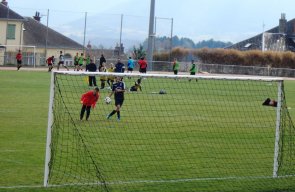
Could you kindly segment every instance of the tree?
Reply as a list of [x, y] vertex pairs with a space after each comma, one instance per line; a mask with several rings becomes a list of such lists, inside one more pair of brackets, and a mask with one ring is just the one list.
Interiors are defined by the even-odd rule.
[[141, 58], [141, 57], [145, 57], [146, 55], [146, 51], [144, 49], [142, 44], [141, 43], [137, 49], [134, 45], [133, 49], [134, 59], [138, 59], [137, 60]]

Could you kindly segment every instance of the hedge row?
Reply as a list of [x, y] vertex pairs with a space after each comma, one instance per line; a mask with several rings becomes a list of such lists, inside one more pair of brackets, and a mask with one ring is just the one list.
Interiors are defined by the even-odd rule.
[[[190, 55], [198, 59], [201, 63], [210, 64], [234, 65], [251, 66], [255, 66], [281, 68], [290, 68], [295, 69], [295, 53], [291, 52], [273, 52], [269, 51], [263, 52], [258, 50], [242, 51], [235, 50], [231, 49], [210, 49], [206, 48], [200, 49], [193, 49], [179, 48], [173, 48], [171, 55], [173, 58], [177, 58], [178, 60], [185, 61]], [[154, 55], [154, 59], [158, 61], [161, 60], [168, 60], [170, 55], [169, 53], [158, 53]]]

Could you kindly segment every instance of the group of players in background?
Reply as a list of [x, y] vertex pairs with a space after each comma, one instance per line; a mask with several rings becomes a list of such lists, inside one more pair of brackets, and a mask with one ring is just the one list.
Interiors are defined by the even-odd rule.
[[[115, 104], [115, 108], [112, 112], [108, 114], [107, 119], [110, 119], [116, 113], [118, 122], [121, 118], [120, 114], [120, 110], [123, 104], [124, 100], [124, 94], [126, 87], [122, 77], [118, 76], [117, 77], [111, 76], [100, 76], [100, 83], [101, 81], [100, 89], [97, 86], [96, 77], [95, 75], [90, 75], [88, 78], [88, 83], [90, 87], [95, 87], [94, 89], [83, 94], [81, 98], [81, 102], [82, 106], [80, 114], [80, 120], [82, 120], [86, 110], [86, 120], [88, 120], [90, 115], [91, 108], [94, 108], [100, 96], [99, 90], [105, 88], [106, 82], [112, 91], [108, 97], [114, 96]], [[125, 73], [125, 65], [121, 61], [119, 57], [116, 64], [110, 63], [108, 68], [103, 54], [101, 55], [98, 68], [88, 54], [85, 58], [83, 53], [76, 53], [76, 56], [74, 58], [74, 71], [79, 71], [83, 70], [84, 63], [86, 63], [85, 71], [92, 72], [104, 72]], [[147, 73], [147, 62], [143, 56], [138, 60], [139, 70], [140, 73]], [[57, 64], [57, 70], [59, 70], [61, 64], [66, 70], [70, 69], [66, 66], [64, 56], [62, 51], [60, 51], [59, 60]], [[129, 57], [127, 65], [127, 73], [132, 73], [135, 67], [135, 63], [133, 59]], [[48, 72], [52, 71], [55, 61], [54, 56], [51, 56], [45, 60], [48, 66]], [[131, 87], [129, 91], [135, 91], [142, 90], [141, 85], [142, 78], [139, 78], [132, 87]], [[22, 67], [22, 55], [20, 49], [16, 56], [17, 64], [17, 71]], [[177, 75], [180, 68], [180, 64], [175, 57], [173, 64], [173, 69], [174, 75]], [[194, 75], [198, 72], [197, 67], [193, 59], [192, 61], [190, 71], [190, 75]]]
[[[88, 120], [90, 115], [91, 108], [94, 108], [100, 96], [99, 91], [105, 88], [106, 81], [112, 91], [107, 98], [109, 98], [114, 94], [115, 108], [107, 115], [107, 119], [110, 119], [113, 115], [117, 114], [117, 119], [119, 122], [121, 118], [120, 111], [124, 101], [124, 93], [126, 90], [125, 82], [123, 81], [123, 77], [117, 76], [100, 76], [101, 85], [99, 90], [97, 86], [96, 79], [95, 75], [90, 75], [88, 78], [88, 83], [90, 87], [94, 86], [94, 89], [83, 94], [82, 93], [81, 100], [82, 106], [80, 114], [80, 120], [83, 120], [84, 114], [86, 110], [86, 120]], [[94, 62], [90, 58], [90, 63], [86, 65], [85, 70], [89, 72], [95, 72], [97, 71], [104, 72], [125, 73], [125, 66], [118, 57], [117, 64], [110, 63], [109, 69], [106, 65], [106, 60], [103, 55], [101, 55], [99, 64], [98, 69]], [[146, 61], [143, 56], [138, 62], [139, 66], [139, 73], [146, 73], [147, 65]], [[132, 73], [134, 69], [135, 65], [134, 60], [129, 56], [127, 67], [127, 72]], [[135, 85], [130, 88], [130, 91], [136, 91], [141, 90], [141, 78], [135, 82]], [[82, 68], [74, 68], [78, 71]], [[75, 62], [75, 66], [77, 65]]]
[[[112, 91], [106, 99], [114, 95], [115, 104], [115, 108], [107, 115], [107, 119], [110, 119], [113, 115], [117, 114], [117, 120], [120, 121], [121, 117], [120, 110], [123, 104], [124, 100], [124, 94], [126, 90], [126, 87], [122, 77], [118, 76], [114, 77], [115, 76], [100, 76], [101, 85], [101, 89], [105, 89], [105, 80], [108, 84], [110, 86]], [[94, 108], [100, 96], [99, 89], [96, 84], [96, 76], [89, 76], [89, 86], [96, 86], [93, 90], [87, 92], [82, 95], [81, 100], [82, 106], [80, 114], [80, 120], [83, 120], [84, 114], [86, 110], [86, 120], [88, 120], [90, 115], [91, 108]], [[86, 65], [86, 71], [94, 72], [98, 70], [101, 72], [107, 72], [124, 73], [125, 69], [125, 65], [121, 61], [120, 59], [117, 60], [117, 64], [115, 66], [111, 63], [109, 68], [106, 67], [106, 61], [103, 54], [100, 59], [100, 63], [98, 69], [94, 63], [90, 60], [90, 64]], [[139, 67], [139, 73], [146, 73], [147, 65], [146, 61], [143, 57], [138, 61]], [[128, 91], [136, 91], [141, 90], [141, 82], [142, 78], [139, 78], [135, 83]], [[127, 67], [127, 72], [131, 74], [135, 66], [134, 65], [134, 60], [129, 56]], [[177, 76], [180, 65], [176, 58], [174, 59], [173, 66], [173, 70], [175, 75]], [[193, 59], [192, 61], [190, 71], [190, 75], [195, 75], [197, 71], [197, 67]]]

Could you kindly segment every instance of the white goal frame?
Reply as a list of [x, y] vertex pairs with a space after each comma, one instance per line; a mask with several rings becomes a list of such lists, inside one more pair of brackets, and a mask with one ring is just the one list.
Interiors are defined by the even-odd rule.
[[33, 50], [33, 66], [35, 69], [36, 65], [36, 46], [19, 45], [0, 45], [6, 48], [3, 49], [7, 49], [7, 47], [16, 47], [15, 51], [16, 50], [21, 50], [22, 52], [23, 48], [32, 48]]
[[193, 76], [189, 75], [178, 75], [156, 74], [147, 74], [131, 73], [133, 74], [127, 73], [116, 73], [94, 72], [87, 72], [65, 71], [53, 71], [51, 74], [50, 93], [49, 103], [48, 118], [47, 131], [46, 150], [45, 157], [44, 180], [44, 187], [48, 187], [49, 171], [49, 164], [51, 156], [50, 143], [51, 145], [51, 134], [53, 122], [53, 114], [54, 92], [55, 88], [54, 86], [55, 82], [55, 78], [57, 74], [77, 75], [81, 76], [82, 75], [88, 76], [92, 75], [108, 75], [126, 77], [138, 77], [147, 78], [154, 77], [169, 78], [176, 79], [174, 78], [195, 79], [210, 79], [219, 80], [217, 79], [224, 80], [247, 80], [262, 81], [269, 82], [274, 81], [278, 82], [278, 93], [277, 102], [276, 117], [276, 121], [274, 147], [273, 172], [272, 178], [278, 178], [278, 172], [279, 162], [278, 162], [280, 146], [279, 144], [280, 140], [280, 133], [281, 123], [280, 119], [281, 115], [282, 97], [283, 92], [282, 91], [284, 78], [280, 78], [272, 77], [274, 78], [266, 77], [242, 76], [229, 76], [197, 75]]

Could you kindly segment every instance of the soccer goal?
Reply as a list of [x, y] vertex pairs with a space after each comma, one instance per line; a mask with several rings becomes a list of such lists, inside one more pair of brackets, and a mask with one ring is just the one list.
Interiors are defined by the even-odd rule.
[[[58, 71], [52, 73], [50, 93], [44, 185], [48, 187], [62, 187], [66, 190], [73, 191], [205, 191], [260, 191], [295, 189], [295, 129], [287, 108], [283, 80], [279, 78], [269, 78], [210, 76], [165, 75], [153, 74], [128, 74], [73, 72]], [[104, 99], [111, 91], [107, 84], [104, 89], [100, 89], [100, 98], [95, 108], [91, 110], [89, 119], [80, 121], [80, 114], [81, 108], [80, 99], [82, 94], [94, 88], [88, 86], [87, 76], [96, 76], [98, 86], [101, 80], [107, 77], [122, 76], [126, 87], [124, 95], [124, 102], [121, 108], [121, 118], [118, 122], [115, 115], [109, 119], [105, 118], [115, 108], [114, 97], [108, 105]], [[141, 89], [130, 91], [131, 87], [138, 83], [139, 78]]]
[[262, 35], [262, 51], [275, 51], [282, 52], [286, 50], [286, 35], [282, 33], [272, 33], [264, 32]]
[[[18, 45], [1, 45], [0, 52], [0, 65], [11, 64], [16, 64], [16, 60], [15, 57], [19, 50], [21, 50], [23, 58], [22, 57], [23, 63], [24, 64], [33, 66], [35, 69], [36, 65], [36, 46]], [[1, 56], [1, 49], [3, 49], [3, 53]]]

